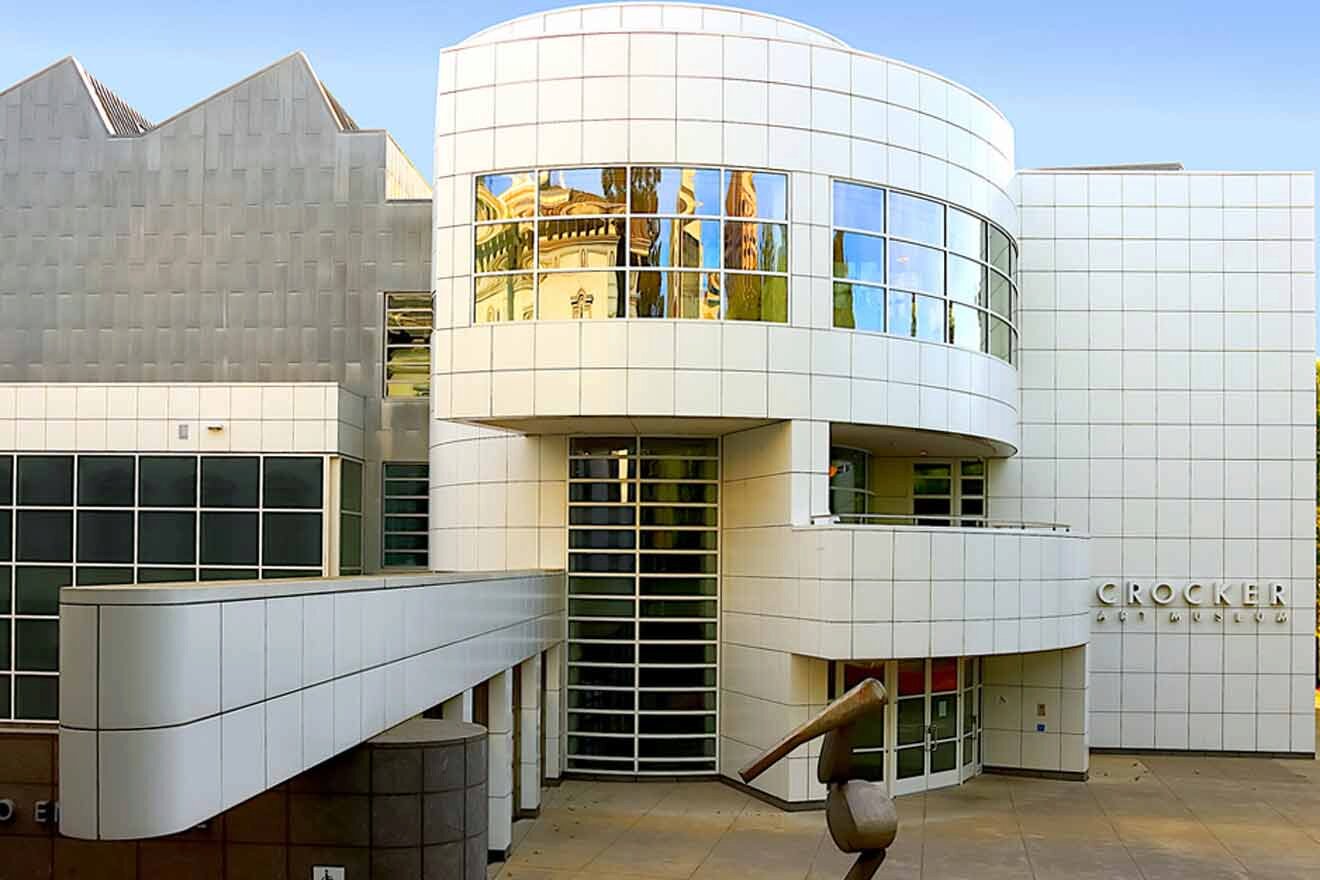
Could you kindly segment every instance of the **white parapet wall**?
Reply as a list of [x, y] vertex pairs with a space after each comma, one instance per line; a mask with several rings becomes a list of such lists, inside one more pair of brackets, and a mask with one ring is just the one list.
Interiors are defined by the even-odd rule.
[[61, 595], [60, 793], [62, 834], [85, 839], [127, 839], [159, 836], [185, 830], [559, 643], [563, 637], [563, 573], [538, 571], [410, 575], [276, 581], [66, 588]]

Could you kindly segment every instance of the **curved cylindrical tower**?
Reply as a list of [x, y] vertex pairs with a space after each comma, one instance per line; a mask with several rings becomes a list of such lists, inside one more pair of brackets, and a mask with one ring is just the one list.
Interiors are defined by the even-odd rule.
[[[979, 768], [981, 657], [1078, 646], [1086, 640], [1085, 542], [1056, 528], [993, 528], [995, 486], [1019, 444], [1013, 129], [981, 96], [934, 73], [854, 49], [819, 30], [757, 12], [679, 4], [601, 4], [532, 15], [484, 30], [441, 54], [436, 133], [434, 411], [432, 438], [432, 566], [451, 569], [567, 568], [569, 599], [565, 769], [627, 775], [729, 772], [780, 727], [778, 713], [819, 702], [853, 675], [879, 674], [898, 697], [876, 768], [901, 791], [958, 781]], [[819, 796], [803, 757], [757, 782], [787, 801]], [[906, 742], [917, 699], [933, 739]]]

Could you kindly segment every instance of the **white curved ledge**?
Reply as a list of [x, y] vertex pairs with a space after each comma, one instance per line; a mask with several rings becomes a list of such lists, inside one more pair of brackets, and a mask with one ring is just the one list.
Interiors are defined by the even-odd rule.
[[563, 639], [563, 576], [560, 572], [528, 571], [115, 587], [64, 589], [61, 595], [61, 833], [84, 839], [128, 839], [160, 836], [187, 829], [546, 649]]
[[762, 534], [726, 541], [722, 598], [723, 636], [729, 642], [830, 659], [889, 659], [1008, 654], [1074, 647], [1089, 642], [1089, 542], [1087, 536], [1056, 530], [825, 524], [821, 525], [742, 530]]

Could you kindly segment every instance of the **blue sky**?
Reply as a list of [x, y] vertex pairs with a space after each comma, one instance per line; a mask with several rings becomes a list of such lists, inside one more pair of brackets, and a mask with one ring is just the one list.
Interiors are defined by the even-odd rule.
[[[996, 104], [1016, 126], [1019, 167], [1178, 160], [1193, 169], [1314, 170], [1320, 161], [1320, 5], [1306, 0], [1169, 0], [942, 2], [817, 0], [813, 4], [758, 0], [753, 7], [798, 19], [844, 37], [854, 46], [927, 67], [971, 87]], [[0, 89], [66, 55], [75, 54], [89, 70], [152, 120], [162, 119], [298, 48], [306, 51], [319, 74], [361, 126], [387, 128], [429, 178], [438, 50], [476, 30], [520, 14], [560, 4], [552, 2], [375, 0], [369, 3], [338, 0], [189, 4], [160, 0], [105, 4], [77, 0], [59, 7], [60, 15], [0, 16]]]

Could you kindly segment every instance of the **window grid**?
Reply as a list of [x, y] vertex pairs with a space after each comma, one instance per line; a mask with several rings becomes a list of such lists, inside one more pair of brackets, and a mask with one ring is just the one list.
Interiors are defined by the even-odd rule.
[[[618, 165], [595, 168], [543, 168], [474, 176], [474, 189], [480, 191], [482, 178], [526, 174], [535, 180], [531, 216], [512, 216], [480, 220], [480, 199], [474, 195], [473, 275], [474, 321], [478, 323], [545, 319], [542, 314], [541, 285], [546, 276], [578, 274], [616, 275], [616, 296], [624, 299], [626, 314], [610, 316], [606, 319], [633, 318], [756, 320], [784, 323], [788, 321], [788, 234], [789, 175], [781, 172], [720, 166], [699, 166]], [[714, 266], [632, 266], [634, 231], [641, 223], [679, 220], [717, 223]], [[682, 172], [686, 170], [715, 172], [720, 176], [720, 210], [700, 213], [649, 212], [633, 211], [633, 174], [650, 170]], [[541, 265], [542, 225], [571, 222], [575, 220], [619, 224], [623, 252], [619, 262], [608, 266], [556, 267]], [[622, 212], [573, 215], [541, 214], [541, 194], [553, 172], [602, 171], [619, 171], [624, 182]], [[662, 315], [639, 314], [634, 300], [637, 278], [644, 274], [668, 275], [674, 278], [714, 279], [719, 302], [716, 314], [676, 315], [671, 301], [676, 292], [667, 289]], [[733, 222], [779, 229], [783, 270], [766, 268], [742, 269], [724, 266], [728, 246], [725, 239], [726, 227]], [[752, 216], [729, 215], [725, 206], [728, 174], [736, 172], [770, 175], [782, 181], [784, 210], [778, 215], [757, 213]], [[784, 287], [783, 314], [768, 318], [741, 318], [729, 315], [729, 285], [725, 279], [739, 276], [778, 279]], [[530, 265], [521, 268], [482, 270], [478, 247], [481, 227], [529, 227], [532, 245]], [[530, 282], [532, 310], [524, 309], [518, 317], [483, 314], [480, 301], [481, 279], [523, 278]], [[573, 319], [583, 318], [575, 307]]]
[[[935, 199], [888, 188], [836, 179], [831, 187], [832, 209], [832, 274], [834, 289], [834, 326], [924, 339], [918, 327], [918, 309], [925, 299], [940, 302], [941, 322], [940, 339], [926, 339], [965, 348], [973, 348], [955, 336], [956, 315], [974, 314], [979, 324], [979, 350], [1016, 364], [1018, 345], [1017, 320], [1019, 309], [1017, 282], [1017, 249], [1009, 236], [994, 223], [966, 210]], [[895, 244], [922, 248], [940, 254], [942, 291], [922, 290], [918, 285], [898, 283], [891, 278], [891, 247]], [[940, 215], [939, 242], [890, 231], [894, 198], [939, 207]], [[855, 277], [840, 259], [845, 236], [861, 236], [880, 245], [880, 278]], [[882, 199], [876, 225], [868, 227], [840, 222], [841, 191], [872, 194]], [[951, 241], [949, 216], [953, 210], [980, 223], [979, 252], [975, 255], [955, 249]], [[950, 288], [951, 271], [961, 260], [978, 266], [981, 279], [975, 303], [955, 297]], [[857, 326], [856, 304], [857, 288], [880, 297], [879, 320], [871, 320], [871, 326]], [[908, 329], [892, 326], [888, 292], [912, 296], [912, 321]], [[1007, 246], [1005, 267], [996, 266], [990, 243], [997, 233]], [[1004, 283], [1007, 300], [1000, 309], [990, 298], [996, 282]]]
[[[382, 519], [382, 565], [387, 568], [405, 567], [412, 568], [428, 568], [429, 513], [429, 464], [424, 462], [388, 462], [383, 464]], [[409, 522], [421, 519], [421, 523]]]
[[[8, 628], [8, 648], [0, 672], [0, 722], [45, 723], [55, 721], [58, 701], [57, 685], [45, 695], [49, 711], [20, 713], [20, 686], [58, 679], [58, 669], [19, 668], [19, 623], [41, 621], [58, 625], [58, 606], [52, 614], [19, 611], [19, 573], [43, 570], [56, 573], [56, 580], [85, 585], [116, 583], [114, 572], [123, 572], [122, 583], [144, 582], [155, 574], [170, 574], [166, 580], [210, 580], [233, 576], [271, 577], [322, 576], [326, 550], [323, 509], [326, 481], [327, 456], [228, 454], [194, 455], [131, 453], [61, 454], [0, 455], [0, 477], [8, 470], [10, 477], [9, 494], [0, 493], [0, 515], [8, 514], [8, 534], [0, 534], [0, 635]], [[321, 565], [285, 564], [265, 566], [265, 522], [268, 514], [296, 514], [317, 517]], [[202, 562], [202, 520], [206, 513], [235, 513], [256, 516], [256, 557], [253, 564]], [[202, 469], [204, 460], [252, 459], [256, 461], [256, 505], [238, 507], [202, 506]], [[267, 461], [317, 460], [320, 465], [322, 502], [314, 507], [265, 506]], [[144, 562], [141, 551], [141, 515], [145, 513], [191, 514], [192, 518], [191, 563]], [[131, 525], [131, 561], [105, 561], [84, 558], [79, 546], [81, 513], [129, 514]], [[46, 511], [69, 514], [69, 545], [67, 560], [19, 559], [19, 522], [21, 513]], [[168, 459], [194, 462], [191, 503], [172, 506], [142, 505], [142, 460]], [[70, 462], [69, 503], [19, 503], [19, 477], [24, 459], [51, 459]], [[89, 462], [123, 458], [131, 461], [131, 503], [102, 504], [84, 503], [81, 494], [82, 471]], [[49, 651], [58, 659], [58, 629]]]
[[[431, 369], [430, 352], [430, 338], [434, 325], [433, 300], [429, 293], [398, 293], [386, 292], [385, 299], [384, 395], [388, 398], [429, 398]], [[424, 334], [425, 343], [418, 342], [418, 333]]]
[[709, 456], [647, 451], [657, 438], [607, 438], [617, 448], [602, 453], [599, 439], [586, 440], [594, 449], [575, 444], [570, 448], [569, 537], [569, 670], [567, 702], [568, 770], [619, 775], [704, 775], [717, 771], [718, 535], [718, 441], [674, 440], [708, 445]]

